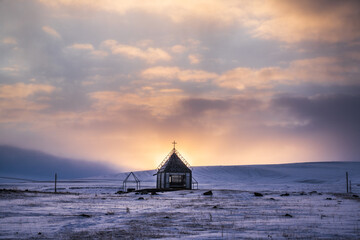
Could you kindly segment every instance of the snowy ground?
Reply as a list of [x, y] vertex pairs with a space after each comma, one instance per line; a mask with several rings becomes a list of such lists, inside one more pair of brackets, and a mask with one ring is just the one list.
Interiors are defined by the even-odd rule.
[[[175, 238], [198, 239], [232, 239], [236, 238], [259, 239], [358, 239], [360, 235], [360, 199], [353, 196], [355, 194], [344, 194], [344, 171], [348, 171], [354, 184], [359, 183], [360, 163], [321, 163], [317, 164], [300, 164], [257, 166], [207, 167], [194, 168], [194, 174], [199, 182], [199, 190], [192, 190], [158, 193], [158, 195], [127, 193], [129, 194], [114, 194], [122, 185], [121, 180], [126, 174], [121, 174], [72, 183], [60, 182], [61, 192], [72, 192], [55, 194], [50, 193], [53, 189], [50, 183], [0, 183], [0, 189], [19, 189], [16, 191], [0, 190], [0, 239], [11, 239], [122, 239]], [[151, 170], [135, 173], [144, 181], [143, 185], [153, 186]], [[212, 189], [213, 196], [203, 196], [204, 191]], [[253, 194], [260, 191], [264, 196], [258, 198]], [[31, 192], [36, 189], [42, 192]], [[359, 189], [354, 186], [355, 192]]]

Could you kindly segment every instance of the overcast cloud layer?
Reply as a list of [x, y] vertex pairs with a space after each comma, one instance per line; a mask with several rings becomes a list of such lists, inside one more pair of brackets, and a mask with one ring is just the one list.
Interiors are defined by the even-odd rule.
[[171, 149], [171, 140], [177, 140], [179, 150], [192, 165], [215, 165], [326, 161], [360, 161], [360, 35], [360, 1], [305, 0], [233, 1], [210, 0], [190, 1], [84, 1], [59, 0], [47, 1], [5, 1], [0, 1], [0, 143], [39, 150], [60, 156], [106, 162], [128, 169], [154, 169]]

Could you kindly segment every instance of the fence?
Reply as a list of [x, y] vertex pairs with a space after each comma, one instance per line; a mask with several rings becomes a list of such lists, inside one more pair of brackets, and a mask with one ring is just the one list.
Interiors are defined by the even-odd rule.
[[0, 182], [0, 188], [9, 187], [17, 189], [20, 189], [44, 192], [58, 192], [58, 191], [90, 193], [114, 193], [122, 189], [123, 183], [123, 179], [109, 178], [93, 178], [69, 180], [59, 180], [57, 174], [55, 174], [55, 178], [52, 180], [37, 180], [26, 178], [21, 178], [4, 176], [0, 176], [0, 179], [7, 180], [11, 181], [4, 181]]

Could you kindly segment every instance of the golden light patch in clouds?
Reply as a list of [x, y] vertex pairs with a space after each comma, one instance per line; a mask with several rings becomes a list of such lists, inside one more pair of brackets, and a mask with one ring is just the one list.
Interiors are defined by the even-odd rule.
[[175, 53], [178, 53], [179, 54], [184, 52], [188, 49], [184, 46], [182, 45], [175, 45], [171, 47], [171, 51]]
[[133, 93], [123, 93], [112, 91], [94, 92], [90, 94], [90, 97], [96, 100], [96, 101], [92, 106], [96, 111], [101, 112], [101, 116], [106, 116], [110, 115], [115, 112], [135, 108], [141, 111], [147, 111], [153, 116], [162, 118], [163, 117], [173, 113], [173, 106], [177, 104], [183, 97], [181, 89], [162, 89], [156, 90], [152, 88], [146, 88]]
[[68, 47], [70, 48], [80, 50], [94, 50], [94, 48], [92, 44], [82, 44], [76, 43]]
[[323, 57], [318, 57], [320, 58], [307, 59], [292, 61], [288, 69], [285, 69], [286, 75], [293, 80], [315, 82], [328, 84], [329, 82], [334, 83], [348, 84], [352, 82], [347, 83], [344, 75], [349, 74], [355, 70], [349, 66], [344, 66], [339, 60], [335, 58]]
[[16, 64], [12, 64], [14, 65], [11, 65], [0, 68], [0, 71], [8, 75], [16, 76], [17, 75], [24, 69], [22, 66]]
[[189, 62], [192, 64], [197, 64], [201, 62], [201, 58], [200, 55], [196, 54], [191, 54], [189, 55], [188, 56]]
[[173, 88], [171, 89], [161, 89], [160, 92], [165, 93], [170, 93], [168, 94], [175, 93], [180, 93], [184, 92], [180, 89]]
[[0, 85], [0, 110], [1, 122], [5, 122], [14, 123], [23, 121], [25, 122], [30, 120], [31, 118], [33, 122], [36, 118], [36, 117], [33, 111], [41, 110], [49, 106], [44, 103], [40, 103], [35, 100], [40, 100], [39, 98], [31, 99], [27, 98], [38, 93], [52, 93], [56, 88], [50, 85], [36, 84], [29, 84], [19, 83], [11, 85]]
[[61, 35], [54, 29], [49, 26], [43, 26], [42, 29], [44, 32], [56, 38], [61, 38]]
[[115, 12], [119, 14], [125, 14], [131, 11], [138, 11], [158, 15], [162, 15], [167, 17], [176, 23], [181, 23], [192, 18], [198, 19], [206, 21], [211, 21], [215, 24], [229, 24], [235, 22], [237, 17], [241, 17], [248, 4], [248, 1], [233, 1], [205, 0], [192, 1], [190, 0], [172, 0], [174, 1], [166, 0], [141, 1], [113, 0], [105, 0], [100, 2], [95, 0], [58, 0], [52, 1], [40, 0], [45, 4], [54, 7], [60, 7], [64, 6], [74, 8], [85, 8], [95, 10]]
[[[88, 0], [29, 1], [26, 13], [21, 3], [4, 2], [9, 12], [5, 17], [3, 35], [0, 39], [3, 55], [0, 70], [4, 85], [0, 85], [1, 141], [6, 142], [9, 138], [2, 133], [7, 131], [14, 145], [60, 152], [72, 157], [111, 162], [134, 169], [154, 168], [169, 151], [174, 137], [180, 144], [180, 148], [193, 165], [226, 164], [245, 164], [303, 160], [299, 157], [317, 160], [311, 152], [316, 152], [307, 141], [315, 136], [309, 130], [316, 129], [323, 134], [327, 132], [336, 140], [349, 121], [337, 122], [338, 116], [356, 120], [344, 145], [355, 143], [350, 136], [356, 129], [358, 101], [355, 97], [316, 102], [309, 95], [319, 95], [330, 92], [353, 96], [359, 83], [359, 27], [358, 1], [232, 0], [158, 0], [150, 1], [106, 0], [102, 1]], [[321, 111], [329, 105], [350, 111]], [[329, 155], [325, 148], [322, 160]], [[320, 142], [326, 140], [314, 137]], [[296, 97], [278, 97], [283, 95]]]
[[146, 79], [160, 79], [158, 78], [167, 79], [177, 79], [184, 82], [188, 81], [197, 82], [204, 82], [215, 78], [219, 76], [215, 73], [209, 72], [201, 70], [183, 70], [177, 67], [168, 67], [159, 66], [155, 67], [149, 68], [142, 71], [141, 76]]
[[167, 52], [159, 48], [155, 48], [149, 47], [144, 50], [133, 46], [128, 45], [120, 44], [115, 40], [107, 40], [102, 43], [102, 46], [110, 49], [113, 55], [114, 54], [119, 54], [127, 57], [132, 59], [137, 58], [144, 60], [149, 63], [154, 63], [160, 61], [170, 61], [172, 58]]
[[8, 85], [0, 85], [0, 98], [25, 98], [36, 93], [41, 92], [49, 93], [55, 90], [55, 87], [54, 87], [50, 85], [36, 84], [32, 84], [16, 83], [18, 84]]
[[220, 86], [225, 87], [235, 88], [241, 90], [251, 87], [262, 89], [260, 88], [268, 88], [272, 87], [272, 81], [277, 80], [281, 80], [286, 79], [280, 68], [274, 67], [272, 68], [255, 69], [247, 68], [237, 68], [226, 72], [216, 79], [216, 81]]
[[180, 24], [185, 23], [186, 25], [190, 21], [200, 21], [208, 23], [212, 23], [212, 27], [241, 25], [249, 29], [254, 37], [269, 39], [275, 39], [286, 42], [314, 41], [335, 42], [341, 42], [354, 40], [360, 37], [360, 31], [357, 23], [359, 20], [359, 5], [358, 1], [335, 1], [317, 0], [319, 1], [305, 0], [300, 1], [294, 0], [264, 0], [244, 1], [231, 0], [227, 1], [217, 0], [201, 0], [197, 1], [183, 0], [166, 1], [162, 0], [148, 1], [107, 0], [101, 2], [94, 0], [82, 0], [78, 1], [64, 0], [49, 1], [41, 0], [44, 4], [54, 7], [68, 7], [82, 9], [86, 8], [95, 11], [108, 11], [115, 12], [122, 15], [134, 11], [138, 11], [160, 16], [164, 16], [170, 19], [175, 23]]
[[17, 44], [17, 40], [15, 38], [11, 37], [7, 37], [3, 38], [2, 42], [5, 44], [10, 45], [15, 45]]
[[250, 68], [236, 68], [228, 71], [220, 75], [215, 81], [221, 87], [235, 88], [241, 90], [248, 88], [264, 89], [269, 88], [273, 88], [277, 84], [294, 84], [296, 85], [303, 82], [311, 82], [321, 84], [326, 84], [330, 83], [339, 84], [352, 84], [354, 82], [344, 77], [344, 74], [353, 74], [360, 71], [359, 67], [349, 66], [345, 66], [337, 58], [331, 58], [321, 57], [319, 58], [296, 60], [292, 62], [286, 67], [282, 68], [278, 67], [269, 67], [256, 69]]
[[263, 21], [255, 22], [252, 24], [254, 36], [269, 39], [277, 39], [286, 42], [314, 41], [335, 42], [351, 41], [360, 37], [359, 25], [356, 22], [360, 21], [359, 12], [359, 1], [326, 1], [322, 0], [318, 1], [305, 0], [301, 1], [291, 0], [271, 0], [269, 1], [264, 1], [263, 4], [257, 6], [260, 10]]

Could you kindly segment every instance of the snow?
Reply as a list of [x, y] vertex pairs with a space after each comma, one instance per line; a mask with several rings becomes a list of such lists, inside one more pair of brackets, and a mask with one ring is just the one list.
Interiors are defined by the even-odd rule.
[[[360, 163], [308, 163], [271, 165], [194, 167], [193, 174], [199, 183], [199, 190], [187, 190], [171, 192], [160, 192], [156, 195], [131, 193], [123, 194], [115, 194], [122, 186], [122, 180], [126, 177], [127, 173], [104, 176], [89, 179], [80, 179], [76, 182], [58, 182], [61, 193], [53, 194], [53, 183], [0, 182], [0, 189], [18, 189], [18, 191], [0, 191], [0, 239], [26, 239], [30, 238], [43, 239], [109, 239], [113, 238], [130, 239], [146, 239], [159, 238], [174, 239], [178, 238], [195, 239], [232, 239], [236, 238], [255, 239], [295, 239], [299, 238], [312, 239], [357, 239], [360, 234], [360, 214], [359, 210], [360, 200], [351, 194], [345, 194], [345, 172], [349, 171], [349, 177], [355, 185], [360, 183]], [[155, 187], [154, 171], [134, 172], [142, 182], [142, 186]], [[208, 190], [212, 190], [213, 196], [204, 196], [203, 193]], [[359, 195], [360, 186], [354, 186], [353, 191]], [[255, 197], [254, 192], [261, 192], [264, 197]], [[290, 196], [280, 196], [286, 192]], [[284, 216], [289, 213], [292, 217]]]

